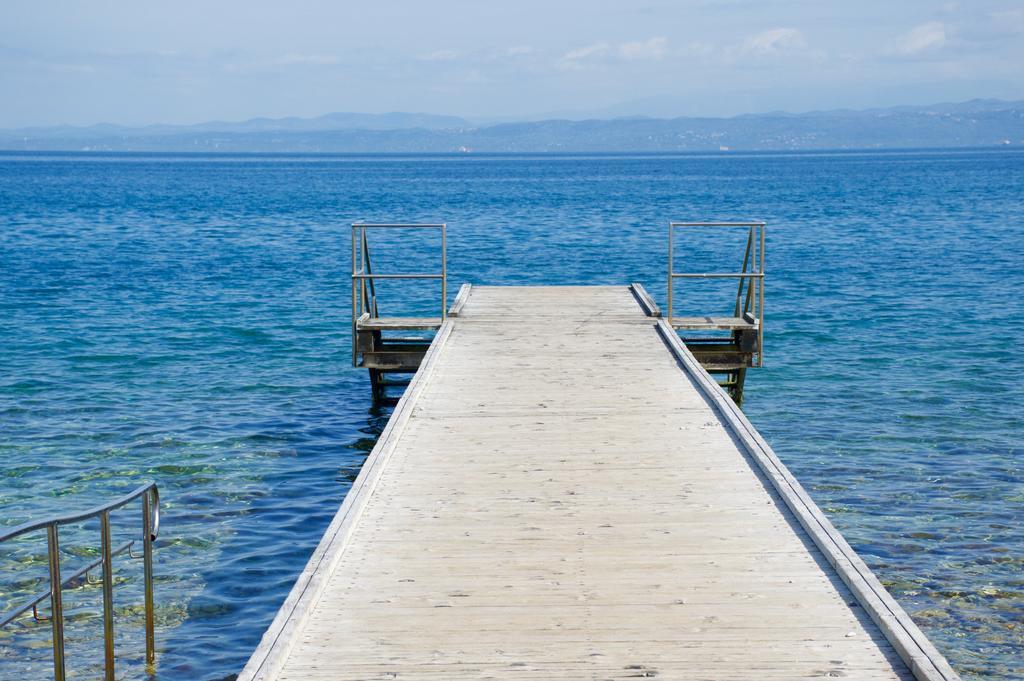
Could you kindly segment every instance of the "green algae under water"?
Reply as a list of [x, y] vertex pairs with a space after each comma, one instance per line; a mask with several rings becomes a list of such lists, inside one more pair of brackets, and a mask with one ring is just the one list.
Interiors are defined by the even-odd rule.
[[[667, 220], [761, 218], [769, 221], [766, 366], [748, 376], [746, 412], [847, 538], [966, 679], [1012, 679], [1024, 675], [1024, 467], [1020, 450], [1024, 369], [1017, 331], [1024, 316], [1024, 153], [1013, 150], [678, 156], [407, 156], [0, 155], [0, 524], [8, 526], [52, 512], [82, 509], [153, 478], [163, 489], [163, 528], [157, 554], [158, 680], [230, 678], [246, 661], [341, 501], [388, 417], [370, 406], [366, 375], [349, 367], [349, 223], [356, 220], [447, 221], [451, 291], [464, 281], [485, 284], [645, 284], [664, 305], [665, 232]], [[120, 676], [143, 679], [140, 561], [120, 560], [116, 595]], [[68, 593], [69, 666], [74, 679], [95, 677], [101, 647], [97, 586]], [[28, 619], [0, 631], [0, 678], [44, 678], [50, 667], [47, 627]], [[0, 549], [0, 611], [35, 589], [46, 568], [42, 537]], [[95, 555], [99, 533], [89, 524], [66, 533], [67, 566]], [[410, 244], [404, 266], [430, 268], [428, 244]], [[118, 537], [138, 527], [135, 508], [114, 516]], [[398, 291], [382, 290], [382, 304], [394, 307]]]

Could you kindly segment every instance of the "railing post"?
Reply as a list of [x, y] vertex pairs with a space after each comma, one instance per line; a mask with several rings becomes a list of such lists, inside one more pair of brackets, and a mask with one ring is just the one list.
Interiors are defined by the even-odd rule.
[[442, 273], [441, 288], [442, 292], [441, 311], [441, 317], [443, 321], [447, 316], [447, 275], [446, 252], [446, 224], [441, 224], [441, 257]]
[[759, 272], [760, 276], [758, 286], [759, 291], [757, 304], [759, 324], [758, 337], [758, 362], [757, 366], [763, 366], [764, 328], [764, 293], [765, 261], [765, 242], [766, 224], [760, 223], [760, 263]]
[[358, 285], [356, 277], [357, 271], [357, 248], [356, 244], [357, 232], [357, 225], [352, 225], [351, 262], [351, 268], [352, 272], [351, 285], [352, 309], [351, 329], [352, 361], [353, 366], [356, 366], [358, 354], [357, 349], [357, 319], [359, 315], [358, 310]]
[[673, 266], [673, 234], [674, 228], [672, 222], [669, 222], [668, 243], [668, 282], [667, 318], [670, 325], [672, 324], [673, 316]]
[[150, 666], [155, 665], [155, 638], [154, 615], [153, 573], [152, 520], [152, 500], [153, 490], [145, 493], [142, 498], [143, 522], [144, 572], [146, 660], [146, 664]]
[[54, 523], [47, 527], [48, 545], [48, 554], [50, 585], [51, 614], [54, 672], [55, 681], [64, 681], [65, 675], [63, 616], [60, 565], [58, 525]]
[[114, 631], [112, 553], [109, 511], [105, 511], [100, 515], [101, 535], [101, 552], [103, 577], [102, 581], [103, 601], [104, 657], [104, 677], [106, 681], [115, 681]]

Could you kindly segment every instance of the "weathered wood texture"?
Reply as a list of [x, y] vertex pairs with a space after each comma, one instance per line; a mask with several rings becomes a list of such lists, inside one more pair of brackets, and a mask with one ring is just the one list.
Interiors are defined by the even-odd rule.
[[357, 329], [366, 331], [375, 330], [379, 331], [400, 330], [437, 330], [443, 321], [438, 317], [421, 318], [417, 317], [366, 317], [357, 320]]
[[898, 653], [910, 653], [921, 679], [956, 679], [955, 673], [935, 670], [904, 638], [884, 635], [898, 614], [856, 576], [842, 575], [853, 563], [835, 552], [826, 531], [834, 531], [809, 499], [802, 500], [769, 449], [754, 451], [741, 423], [682, 344], [674, 345], [668, 324], [647, 317], [627, 287], [471, 288], [456, 318], [447, 320], [310, 564], [239, 679], [624, 679], [642, 677], [695, 680], [910, 679], [911, 672]]
[[463, 307], [468, 299], [472, 289], [472, 284], [466, 283], [461, 286], [451, 307], [448, 312], [448, 315], [452, 317], [458, 317]]
[[671, 324], [674, 328], [684, 330], [733, 330], [756, 329], [756, 323], [747, 319], [734, 317], [706, 317], [673, 317]]
[[653, 298], [641, 284], [634, 282], [629, 287], [631, 291], [636, 298], [641, 307], [647, 316], [652, 317], [661, 317], [661, 313], [660, 309]]

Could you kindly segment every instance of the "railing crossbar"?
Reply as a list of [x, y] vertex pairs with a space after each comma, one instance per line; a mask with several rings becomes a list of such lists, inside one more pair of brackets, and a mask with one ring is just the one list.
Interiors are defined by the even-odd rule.
[[447, 225], [444, 223], [383, 223], [354, 223], [353, 228], [373, 228], [377, 229], [384, 228], [408, 229], [423, 228], [443, 228]]
[[681, 273], [675, 272], [670, 275], [674, 278], [729, 278], [752, 279], [757, 279], [765, 277], [763, 273], [755, 272], [723, 273]]
[[767, 224], [764, 222], [670, 222], [670, 227], [714, 227], [718, 226], [725, 227], [762, 227]]
[[[77, 513], [47, 518], [42, 520], [26, 522], [0, 534], [0, 544], [21, 535], [53, 525], [57, 526], [77, 523], [97, 517], [105, 511], [114, 511], [128, 504], [151, 490], [157, 489], [155, 483], [149, 483], [108, 504], [98, 506], [88, 510]], [[154, 536], [158, 531], [159, 515], [155, 518], [157, 524], [154, 528]]]
[[372, 280], [379, 279], [426, 279], [439, 280], [444, 278], [443, 274], [421, 273], [387, 274], [379, 273], [358, 273], [351, 276], [356, 279]]
[[[30, 600], [13, 610], [0, 621], [0, 628], [15, 621], [51, 597], [51, 590], [39, 593]], [[79, 580], [84, 576], [88, 581], [88, 573], [100, 566], [103, 561], [102, 557], [95, 559], [77, 570], [69, 576], [62, 578], [62, 589], [75, 588], [83, 584]], [[111, 556], [116, 557], [130, 550], [135, 543], [135, 539], [124, 543], [112, 551]], [[42, 617], [35, 615], [36, 621], [47, 621], [50, 617]], [[135, 559], [141, 556], [135, 556], [128, 553]]]

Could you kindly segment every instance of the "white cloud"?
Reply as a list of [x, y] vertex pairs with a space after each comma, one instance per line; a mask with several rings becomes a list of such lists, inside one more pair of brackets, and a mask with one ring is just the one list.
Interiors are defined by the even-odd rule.
[[932, 21], [915, 27], [900, 37], [896, 49], [897, 54], [912, 55], [939, 49], [947, 43], [948, 38], [946, 28], [942, 22]]
[[461, 55], [460, 53], [452, 50], [440, 50], [417, 56], [417, 59], [421, 61], [451, 61], [459, 58]]
[[602, 56], [608, 54], [611, 49], [611, 45], [606, 42], [600, 42], [588, 46], [569, 51], [563, 57], [564, 60], [571, 61], [576, 61], [598, 56]]
[[776, 28], [761, 32], [744, 42], [743, 51], [750, 54], [759, 54], [764, 55], [787, 51], [802, 49], [807, 45], [800, 30], [793, 28]]
[[599, 58], [625, 60], [659, 59], [665, 56], [668, 50], [668, 38], [661, 36], [640, 41], [630, 41], [619, 43], [611, 43], [603, 41], [569, 51], [564, 54], [562, 58], [563, 63], [575, 66], [582, 61]]
[[625, 59], [658, 59], [664, 56], [667, 50], [668, 42], [667, 37], [654, 37], [646, 41], [638, 41], [622, 43], [617, 50], [619, 56]]

